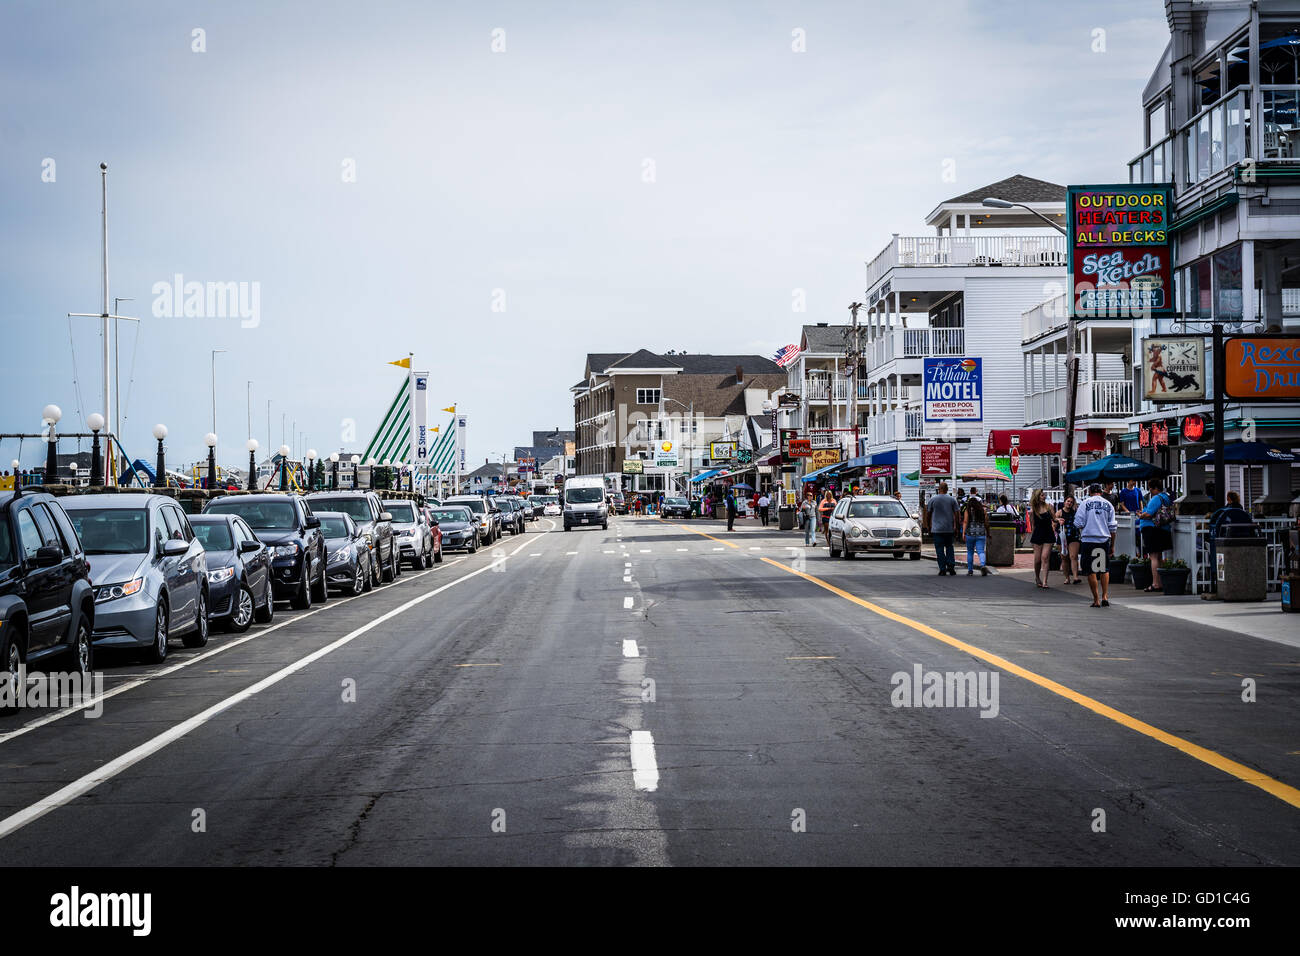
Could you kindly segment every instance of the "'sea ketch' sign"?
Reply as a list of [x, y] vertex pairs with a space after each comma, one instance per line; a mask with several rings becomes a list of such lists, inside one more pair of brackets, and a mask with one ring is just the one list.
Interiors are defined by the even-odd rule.
[[1171, 315], [1173, 311], [1172, 253], [1169, 224], [1172, 213], [1172, 189], [1168, 184], [1068, 186], [1069, 260], [1073, 293], [1070, 300], [1075, 318], [1102, 317], [1126, 318]]

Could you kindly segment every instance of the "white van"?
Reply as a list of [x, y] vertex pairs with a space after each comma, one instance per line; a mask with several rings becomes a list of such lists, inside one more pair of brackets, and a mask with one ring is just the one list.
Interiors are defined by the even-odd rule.
[[604, 529], [608, 529], [608, 501], [604, 479], [599, 476], [574, 477], [564, 483], [563, 502], [563, 516], [564, 528], [566, 532], [578, 525], [593, 525], [598, 524]]

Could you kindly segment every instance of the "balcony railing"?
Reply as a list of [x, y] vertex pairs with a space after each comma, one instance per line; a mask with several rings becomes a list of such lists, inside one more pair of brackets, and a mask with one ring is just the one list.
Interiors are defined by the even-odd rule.
[[964, 327], [946, 328], [894, 329], [872, 342], [868, 356], [871, 368], [878, 368], [897, 359], [916, 359], [928, 357], [960, 356], [965, 354]]
[[1155, 144], [1129, 163], [1130, 173], [1129, 182], [1135, 184], [1145, 184], [1170, 182], [1174, 180], [1174, 137], [1171, 135]]
[[[1127, 418], [1135, 414], [1133, 400], [1133, 383], [1129, 380], [1098, 380], [1079, 383], [1076, 418]], [[1063, 386], [1029, 394], [1025, 399], [1025, 421], [1029, 423], [1063, 420], [1067, 414], [1068, 389]]]
[[924, 439], [925, 433], [922, 409], [894, 409], [869, 418], [868, 430], [873, 445], [881, 445], [901, 441], [918, 441]]
[[[1182, 137], [1186, 162], [1186, 179], [1188, 186], [1193, 185], [1239, 163], [1249, 154], [1250, 140], [1249, 89], [1238, 88], [1199, 113], [1181, 128], [1178, 135]], [[1277, 136], [1276, 131], [1270, 134], [1266, 125], [1264, 136], [1267, 156], [1270, 135]]]
[[1040, 304], [1022, 314], [1022, 341], [1028, 342], [1048, 332], [1064, 327], [1067, 323], [1068, 300], [1063, 294]]
[[1065, 237], [1047, 234], [968, 236], [896, 236], [867, 266], [867, 288], [871, 289], [887, 272], [896, 267], [931, 266], [967, 267], [974, 266], [1064, 266], [1066, 261]]
[[847, 401], [850, 389], [849, 381], [845, 378], [837, 376], [832, 380], [829, 376], [816, 376], [805, 379], [803, 390], [803, 395], [806, 401], [828, 401], [832, 400], [839, 401]]

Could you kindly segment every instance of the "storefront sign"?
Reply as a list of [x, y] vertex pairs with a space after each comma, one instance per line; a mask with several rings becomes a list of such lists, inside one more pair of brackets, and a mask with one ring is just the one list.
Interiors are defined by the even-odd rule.
[[1011, 478], [1010, 460], [1010, 456], [997, 456], [994, 460], [996, 469]]
[[1168, 446], [1168, 424], [1163, 421], [1156, 421], [1149, 424], [1143, 423], [1139, 425], [1139, 446], [1143, 448], [1150, 448], [1155, 449]]
[[812, 455], [811, 441], [807, 439], [791, 438], [788, 443], [788, 450], [782, 453], [785, 457], [796, 458], [806, 458]]
[[644, 469], [643, 462], [635, 459], [625, 459], [623, 462], [622, 471], [624, 474], [635, 475], [644, 474]]
[[1187, 337], [1151, 337], [1142, 339], [1142, 376], [1143, 396], [1146, 401], [1161, 403], [1200, 403], [1206, 400], [1205, 350], [1203, 336]]
[[1173, 310], [1172, 251], [1168, 226], [1173, 209], [1171, 186], [1152, 184], [1071, 185], [1067, 190], [1069, 270], [1075, 288], [1070, 302], [1076, 318], [1101, 317], [1131, 318], [1170, 315]]
[[737, 442], [712, 442], [710, 445], [710, 454], [709, 456], [711, 460], [727, 460], [736, 458]]
[[676, 468], [678, 465], [678, 457], [674, 443], [670, 441], [662, 441], [656, 446], [654, 456], [654, 463], [656, 467]]
[[980, 358], [962, 357], [958, 358], [923, 358], [924, 421], [929, 422], [982, 422], [982, 362]]
[[896, 470], [894, 465], [882, 465], [880, 466], [868, 466], [865, 471], [865, 478], [870, 479], [893, 476]]
[[813, 471], [839, 463], [841, 458], [839, 449], [817, 449], [811, 451], [808, 466], [808, 471]]
[[839, 442], [835, 430], [822, 428], [824, 429], [808, 429], [808, 436], [811, 443], [811, 447], [815, 449], [839, 449]]
[[1226, 397], [1237, 400], [1259, 402], [1294, 402], [1300, 399], [1300, 337], [1273, 335], [1228, 337], [1224, 344], [1224, 390]]
[[1205, 435], [1206, 427], [1205, 418], [1201, 415], [1195, 414], [1183, 418], [1181, 426], [1181, 433], [1184, 440], [1189, 443], [1196, 443], [1201, 441]]
[[950, 477], [952, 473], [951, 446], [947, 444], [920, 444], [920, 478]]

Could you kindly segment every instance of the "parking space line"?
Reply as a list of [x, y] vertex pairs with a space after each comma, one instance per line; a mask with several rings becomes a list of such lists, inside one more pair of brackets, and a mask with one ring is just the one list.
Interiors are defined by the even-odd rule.
[[637, 642], [632, 639], [624, 639], [622, 642], [622, 653], [625, 658], [634, 658], [639, 657], [639, 648]]
[[652, 792], [657, 790], [659, 775], [655, 754], [653, 737], [648, 730], [631, 731], [630, 739], [631, 761], [633, 769], [634, 785], [637, 790]]

